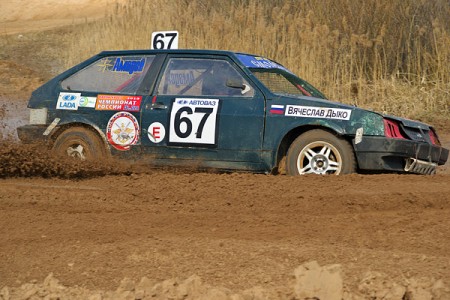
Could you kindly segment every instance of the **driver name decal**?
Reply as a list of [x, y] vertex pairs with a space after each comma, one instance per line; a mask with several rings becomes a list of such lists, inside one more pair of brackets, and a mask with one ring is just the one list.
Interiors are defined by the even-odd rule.
[[113, 72], [125, 72], [131, 75], [131, 74], [141, 72], [143, 71], [145, 63], [145, 58], [138, 60], [127, 59], [123, 59], [119, 57], [120, 58], [117, 58], [112, 69]]
[[299, 106], [295, 105], [286, 105], [285, 116], [299, 117], [314, 118], [333, 119], [340, 120], [350, 120], [352, 110], [348, 109], [329, 108], [319, 107]]

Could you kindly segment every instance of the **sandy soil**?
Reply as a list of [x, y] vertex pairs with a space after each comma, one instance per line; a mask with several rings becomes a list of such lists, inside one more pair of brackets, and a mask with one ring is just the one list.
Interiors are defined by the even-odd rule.
[[[447, 163], [436, 176], [390, 175], [323, 177], [307, 176], [297, 177], [244, 174], [215, 174], [178, 170], [140, 170], [111, 163], [99, 165], [82, 165], [54, 160], [38, 147], [25, 147], [18, 144], [14, 128], [27, 122], [26, 100], [32, 90], [55, 73], [59, 68], [54, 59], [52, 36], [64, 33], [53, 31], [44, 33], [28, 33], [20, 38], [9, 36], [3, 40], [0, 55], [0, 234], [0, 299], [17, 299], [48, 296], [53, 285], [67, 299], [77, 298], [66, 287], [90, 289], [97, 292], [92, 299], [107, 298], [102, 291], [113, 291], [128, 278], [137, 283], [144, 276], [150, 279], [150, 286], [171, 278], [185, 279], [197, 274], [206, 285], [226, 288], [236, 292], [258, 286], [267, 291], [271, 299], [304, 299], [293, 289], [293, 272], [299, 265], [316, 260], [320, 265], [341, 264], [345, 289], [361, 296], [357, 299], [432, 299], [416, 295], [433, 295], [435, 299], [450, 299], [450, 293], [441, 292], [450, 286], [450, 243], [447, 235], [450, 224], [450, 169]], [[0, 3], [0, 22], [20, 24], [19, 12], [8, 7], [14, 0]], [[34, 20], [48, 20], [46, 16], [33, 11], [32, 7], [23, 11]], [[450, 148], [450, 130], [441, 128], [441, 138], [446, 147]], [[361, 283], [377, 276], [382, 279], [377, 287], [372, 279], [372, 290], [365, 288]], [[386, 293], [400, 286], [400, 297], [388, 297]], [[144, 298], [132, 287], [120, 290], [134, 292], [132, 299]], [[50, 273], [60, 281], [62, 288], [52, 281]], [[30, 55], [30, 51], [50, 55]], [[408, 298], [413, 288], [416, 298]], [[47, 0], [46, 4], [56, 5], [56, 1]], [[172, 288], [182, 284], [171, 281]], [[4, 14], [5, 5], [12, 13]], [[26, 1], [15, 1], [23, 7]], [[24, 63], [23, 57], [33, 57]], [[43, 281], [45, 287], [35, 287]], [[253, 295], [253, 299], [265, 299], [258, 296]], [[73, 5], [83, 2], [73, 0]], [[204, 299], [220, 299], [210, 296]]]

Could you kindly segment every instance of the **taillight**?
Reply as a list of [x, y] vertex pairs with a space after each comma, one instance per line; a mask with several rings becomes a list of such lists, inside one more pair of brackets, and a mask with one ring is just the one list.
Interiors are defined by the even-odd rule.
[[400, 127], [398, 123], [392, 120], [384, 119], [385, 135], [386, 137], [391, 138], [406, 139], [406, 138], [402, 133], [400, 129]]
[[437, 145], [440, 146], [441, 144], [436, 134], [433, 129], [430, 128], [429, 132], [428, 133], [431, 141], [433, 145]]

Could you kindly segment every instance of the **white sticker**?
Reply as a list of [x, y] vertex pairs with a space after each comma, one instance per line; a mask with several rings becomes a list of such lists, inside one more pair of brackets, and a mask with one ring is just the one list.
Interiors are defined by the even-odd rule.
[[355, 144], [358, 144], [362, 142], [363, 134], [363, 127], [361, 127], [356, 130], [355, 139]]
[[216, 141], [217, 114], [219, 105], [219, 99], [204, 99], [176, 98], [171, 109], [169, 136], [169, 142], [174, 143], [194, 144], [215, 145]]
[[47, 128], [44, 132], [43, 135], [46, 136], [50, 134], [51, 132], [57, 125], [60, 121], [60, 118], [55, 118], [53, 121]]
[[148, 136], [150, 141], [154, 143], [158, 143], [162, 141], [164, 139], [165, 135], [165, 128], [162, 124], [158, 122], [155, 122], [151, 124], [148, 129]]
[[351, 110], [347, 109], [329, 108], [319, 107], [314, 107], [291, 105], [286, 105], [285, 116], [303, 117], [312, 118], [336, 119], [339, 120], [349, 120], [351, 116]]
[[73, 93], [61, 92], [59, 95], [56, 107], [56, 109], [67, 110], [78, 110], [79, 103], [81, 95], [81, 93]]
[[91, 97], [82, 96], [79, 100], [79, 107], [84, 107], [95, 108], [96, 103], [97, 99], [96, 97]]
[[179, 35], [178, 31], [160, 31], [158, 32], [154, 32], [152, 33], [151, 44], [151, 49], [178, 49], [178, 35]]

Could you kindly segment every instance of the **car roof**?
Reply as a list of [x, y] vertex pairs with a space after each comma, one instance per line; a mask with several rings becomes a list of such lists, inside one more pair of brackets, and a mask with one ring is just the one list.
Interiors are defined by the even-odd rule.
[[253, 56], [260, 56], [258, 55], [250, 54], [246, 53], [223, 50], [196, 49], [169, 49], [171, 50], [163, 49], [159, 50], [143, 49], [138, 50], [119, 50], [103, 51], [97, 54], [101, 56], [114, 55], [131, 55], [136, 54], [134, 55], [151, 54], [189, 54], [212, 55], [225, 55], [232, 56], [238, 54], [248, 55]]

